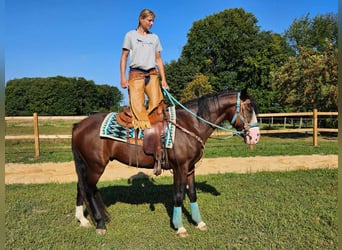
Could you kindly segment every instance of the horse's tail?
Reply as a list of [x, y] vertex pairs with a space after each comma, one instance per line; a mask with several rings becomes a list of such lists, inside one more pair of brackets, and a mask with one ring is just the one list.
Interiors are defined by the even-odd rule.
[[77, 190], [81, 196], [86, 207], [87, 211], [93, 222], [96, 226], [96, 223], [95, 214], [99, 212], [106, 222], [110, 220], [104, 203], [98, 190], [96, 186], [91, 187], [87, 181], [87, 167], [85, 162], [82, 158], [79, 152], [75, 146], [74, 141], [75, 131], [77, 127], [77, 123], [73, 125], [72, 132], [72, 151], [74, 159], [76, 171], [78, 179]]

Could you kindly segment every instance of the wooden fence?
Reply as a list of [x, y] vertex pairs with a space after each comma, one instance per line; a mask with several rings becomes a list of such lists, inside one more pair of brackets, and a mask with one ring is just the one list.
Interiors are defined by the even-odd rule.
[[262, 118], [269, 117], [273, 118], [276, 117], [285, 117], [284, 122], [285, 124], [286, 122], [286, 118], [291, 117], [311, 117], [312, 121], [312, 128], [308, 127], [309, 128], [294, 128], [290, 129], [270, 130], [261, 130], [261, 134], [265, 134], [288, 133], [292, 133], [301, 132], [299, 133], [308, 132], [312, 132], [313, 136], [313, 146], [318, 146], [318, 134], [321, 132], [327, 132], [338, 133], [338, 129], [330, 128], [319, 128], [318, 124], [319, 118], [319, 116], [334, 116], [338, 117], [338, 112], [318, 112], [317, 109], [314, 109], [313, 112], [309, 112], [289, 113], [283, 113], [263, 114], [259, 114], [258, 117], [260, 121], [259, 123], [263, 124], [262, 123]]
[[[283, 117], [284, 121], [284, 128], [288, 118], [293, 119], [293, 117], [300, 117], [300, 125], [302, 122], [302, 118], [306, 117], [312, 121], [312, 126], [305, 128], [298, 128], [276, 129], [261, 129], [260, 132], [262, 134], [268, 134], [291, 133], [313, 133], [313, 146], [318, 146], [318, 134], [321, 132], [327, 132], [338, 133], [338, 129], [328, 128], [319, 128], [318, 125], [319, 117], [324, 116], [337, 117], [339, 112], [318, 112], [316, 108], [311, 112], [287, 113], [280, 113], [258, 114], [258, 119], [261, 126], [265, 123], [262, 122], [267, 118], [269, 124], [273, 124], [273, 119], [277, 117]], [[21, 135], [17, 136], [13, 135], [6, 135], [4, 140], [13, 140], [34, 139], [35, 143], [35, 150], [37, 158], [40, 154], [40, 146], [39, 139], [67, 139], [71, 138], [71, 134], [65, 135], [47, 135], [39, 134], [38, 116], [35, 112], [32, 117], [19, 117], [5, 117], [5, 121], [18, 120], [33, 120], [34, 134], [32, 135]], [[88, 116], [40, 116], [39, 120], [73, 120], [78, 121], [83, 119]], [[216, 135], [226, 135], [229, 134], [225, 132], [215, 131]]]

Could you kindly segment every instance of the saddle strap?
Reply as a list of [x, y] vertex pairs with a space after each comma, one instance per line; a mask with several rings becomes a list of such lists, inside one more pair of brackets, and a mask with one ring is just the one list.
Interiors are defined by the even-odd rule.
[[126, 127], [126, 136], [127, 142], [126, 142], [128, 149], [129, 160], [129, 164], [127, 165], [131, 166], [132, 164], [132, 152], [131, 147], [134, 147], [135, 151], [136, 167], [139, 167], [139, 148], [135, 146], [143, 146], [142, 140], [137, 138], [139, 133], [138, 130], [136, 130], [134, 131], [135, 135], [134, 138], [131, 138], [129, 133], [129, 129], [130, 128]]
[[201, 145], [204, 150], [205, 146], [205, 145], [203, 141], [199, 136], [192, 132], [186, 129], [177, 123], [170, 120], [167, 121], [171, 123], [184, 132], [195, 138]]

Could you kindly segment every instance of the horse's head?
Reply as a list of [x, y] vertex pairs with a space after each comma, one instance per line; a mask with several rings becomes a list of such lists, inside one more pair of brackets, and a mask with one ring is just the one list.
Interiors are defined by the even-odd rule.
[[246, 91], [242, 91], [240, 94], [238, 91], [237, 95], [236, 112], [233, 117], [231, 121], [232, 126], [239, 131], [242, 131], [241, 135], [243, 136], [247, 144], [255, 144], [259, 141], [260, 137], [260, 132], [256, 115], [256, 105], [252, 96], [248, 95]]

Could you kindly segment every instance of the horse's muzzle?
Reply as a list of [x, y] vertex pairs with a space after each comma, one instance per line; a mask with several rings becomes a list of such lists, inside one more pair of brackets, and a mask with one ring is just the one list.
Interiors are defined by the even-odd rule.
[[258, 142], [260, 138], [260, 132], [259, 127], [252, 127], [248, 129], [245, 133], [244, 137], [245, 143], [250, 144], [254, 144], [258, 143]]

